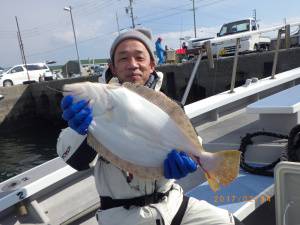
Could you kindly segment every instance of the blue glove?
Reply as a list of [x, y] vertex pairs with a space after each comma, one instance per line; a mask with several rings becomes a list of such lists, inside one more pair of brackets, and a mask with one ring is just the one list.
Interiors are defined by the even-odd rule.
[[164, 161], [164, 174], [165, 178], [170, 179], [179, 179], [184, 177], [189, 173], [194, 172], [197, 168], [197, 164], [184, 152], [179, 152], [175, 150], [172, 150]]
[[93, 118], [92, 115], [92, 109], [88, 106], [88, 101], [84, 100], [79, 101], [75, 103], [73, 103], [74, 97], [71, 95], [64, 97], [61, 102], [61, 107], [63, 111], [62, 118], [66, 121], [68, 122], [69, 127], [70, 127], [78, 133], [82, 135], [83, 135], [87, 134], [87, 130]]

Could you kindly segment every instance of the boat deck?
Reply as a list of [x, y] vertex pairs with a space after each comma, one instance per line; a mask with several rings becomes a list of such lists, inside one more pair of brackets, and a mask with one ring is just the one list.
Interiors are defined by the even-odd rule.
[[[259, 220], [265, 224], [275, 224], [274, 193], [274, 181], [273, 177], [269, 177], [256, 175], [246, 172], [241, 169], [239, 177], [227, 187], [223, 187], [216, 193], [212, 192], [207, 182], [205, 182], [187, 191], [188, 195], [196, 198], [205, 200], [217, 206], [228, 210], [241, 220], [244, 220], [245, 224], [253, 224], [253, 221], [257, 221], [259, 214]], [[263, 130], [259, 121], [259, 116], [254, 114], [248, 114], [244, 108], [225, 117], [217, 121], [196, 128], [199, 134], [203, 138], [205, 150], [213, 152], [223, 150], [230, 150], [239, 149], [241, 143], [241, 139], [248, 133], [254, 133]], [[246, 156], [246, 162], [258, 165], [264, 165], [272, 162], [279, 158], [286, 144], [286, 139], [277, 139], [264, 136], [253, 138], [254, 145], [248, 146], [248, 150]], [[268, 214], [261, 213], [268, 210]], [[273, 216], [270, 220], [270, 212]]]
[[[208, 195], [212, 193], [208, 186], [204, 184], [205, 180], [201, 171], [199, 170], [182, 179], [177, 181], [190, 196], [197, 197], [205, 200], [219, 207], [225, 208], [233, 212], [241, 208], [247, 203], [252, 202], [255, 206], [247, 206], [244, 213], [239, 211], [241, 217], [247, 216], [260, 206], [260, 209], [253, 213], [254, 217], [260, 216], [260, 221], [267, 225], [275, 224], [275, 218], [274, 199], [271, 197], [274, 195], [273, 184], [273, 178], [255, 175], [251, 175], [245, 178], [245, 172], [242, 171], [240, 176], [234, 183], [235, 188], [239, 186], [237, 183], [240, 183], [240, 191], [231, 187], [224, 187], [225, 192], [221, 190], [213, 195]], [[220, 150], [238, 149], [241, 142], [241, 137], [249, 133], [260, 131], [259, 116], [246, 113], [245, 108], [236, 112], [230, 114], [216, 122], [197, 127], [196, 130], [203, 139], [203, 144], [206, 150], [214, 152]], [[247, 155], [252, 163], [268, 163], [279, 157], [285, 144], [285, 140], [270, 142], [270, 138], [260, 137], [255, 139], [259, 144], [248, 149], [253, 151]], [[86, 224], [88, 225], [97, 224], [93, 217], [85, 221], [79, 220], [77, 224]], [[259, 193], [267, 188], [264, 199], [253, 200], [252, 198], [260, 194]], [[244, 220], [246, 224], [253, 224], [254, 219], [250, 216]], [[270, 219], [270, 212], [274, 214], [273, 219]], [[261, 211], [269, 211], [265, 216]], [[259, 149], [263, 149], [263, 152], [258, 153]], [[272, 147], [272, 152], [265, 152], [271, 150]], [[202, 184], [200, 189], [197, 187]], [[247, 179], [246, 183], [243, 179]]]
[[[16, 216], [16, 211], [11, 207], [4, 212], [0, 212], [0, 224], [45, 224], [45, 222], [52, 224], [79, 224], [92, 225], [97, 224], [94, 214], [99, 205], [99, 198], [93, 181], [93, 177], [86, 173], [81, 176], [75, 172], [73, 180], [70, 176], [64, 183], [59, 182], [50, 186], [41, 194], [35, 195], [26, 200], [29, 205], [29, 212], [32, 208], [33, 213], [29, 213], [26, 218], [21, 216]], [[196, 127], [198, 134], [202, 137], [204, 148], [208, 151], [215, 152], [221, 150], [229, 150], [238, 149], [241, 143], [241, 138], [248, 133], [262, 131], [262, 127], [259, 121], [259, 116], [255, 114], [250, 114], [246, 112], [245, 108], [243, 108], [220, 117], [215, 121], [206, 123]], [[267, 137], [256, 137], [254, 140], [254, 145], [248, 147], [246, 158], [246, 162], [263, 164], [272, 162], [279, 157], [286, 143], [286, 140], [280, 140]], [[271, 202], [262, 206], [255, 204], [247, 208], [246, 214], [241, 213], [241, 218], [247, 218], [243, 221], [252, 221], [245, 224], [251, 224], [258, 219], [265, 222], [262, 224], [275, 224], [275, 214], [270, 221], [270, 212], [275, 213], [274, 202], [271, 197]], [[202, 173], [201, 169], [177, 182], [182, 185], [185, 192], [187, 193], [200, 185], [204, 185], [205, 180]], [[242, 195], [233, 193], [227, 194], [222, 198], [227, 198], [227, 195], [236, 195], [244, 198], [253, 195], [252, 191], [248, 193], [246, 187], [236, 185], [235, 190], [243, 190]], [[273, 196], [272, 180], [271, 183], [266, 183], [263, 189], [269, 188], [268, 196]], [[219, 202], [215, 202], [215, 198], [209, 198], [204, 198], [217, 206]], [[222, 203], [221, 206], [230, 210], [230, 206]], [[207, 190], [203, 190], [204, 195], [208, 193]], [[246, 200], [241, 199], [241, 204]], [[235, 205], [235, 207], [241, 208], [241, 206]], [[263, 213], [267, 210], [269, 214]], [[251, 217], [252, 213], [255, 216]], [[250, 179], [250, 186], [252, 181]]]
[[[204, 148], [208, 151], [213, 152], [221, 150], [232, 150], [239, 149], [242, 139], [247, 133], [251, 134], [259, 131], [272, 132], [271, 130], [264, 130], [259, 120], [259, 116], [254, 114], [250, 114], [246, 112], [245, 108], [230, 114], [222, 118], [217, 121], [210, 124], [197, 127], [196, 129], [199, 135], [203, 138], [203, 142]], [[270, 137], [264, 136], [258, 136], [253, 139], [254, 145], [248, 146], [248, 150], [246, 154], [246, 161], [253, 163], [268, 163], [272, 162], [277, 159], [280, 154], [282, 150], [283, 145], [286, 143], [286, 139], [275, 139]], [[288, 135], [287, 133], [282, 135]]]

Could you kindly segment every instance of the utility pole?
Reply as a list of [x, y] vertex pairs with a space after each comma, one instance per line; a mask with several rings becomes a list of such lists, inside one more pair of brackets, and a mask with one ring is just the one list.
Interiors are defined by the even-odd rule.
[[15, 18], [17, 27], [17, 31], [18, 29], [17, 33], [19, 44], [20, 49], [21, 53], [22, 61], [25, 66], [27, 73], [28, 82], [30, 79], [29, 74], [27, 68], [26, 58], [25, 55], [24, 48], [22, 40], [20, 31], [17, 17], [16, 15]]
[[256, 9], [253, 9], [253, 17], [256, 22], [257, 17], [256, 19]]
[[20, 38], [19, 31], [17, 31], [17, 35], [18, 41], [19, 46], [21, 55], [22, 64], [25, 64], [24, 59], [23, 51], [22, 50], [22, 46]]
[[119, 24], [118, 15], [116, 11], [116, 19], [117, 25], [118, 33], [120, 36], [120, 29]]
[[193, 6], [193, 12], [194, 26], [194, 37], [196, 38], [197, 37], [196, 28], [196, 21], [195, 8], [195, 4], [194, 0], [192, 0]]
[[72, 10], [71, 6], [67, 7], [64, 7], [64, 10], [69, 12], [70, 14], [71, 20], [73, 31], [74, 38], [76, 50], [78, 63], [80, 77], [82, 74], [81, 69], [81, 65], [79, 55], [77, 44], [76, 34], [75, 31], [73, 18], [72, 14]]
[[133, 5], [132, 7], [133, 0], [129, 0], [129, 5], [130, 6], [126, 7], [126, 13], [128, 14], [129, 13], [128, 8], [130, 11], [130, 15], [132, 23], [132, 27], [134, 30], [135, 26], [135, 25], [133, 13]]

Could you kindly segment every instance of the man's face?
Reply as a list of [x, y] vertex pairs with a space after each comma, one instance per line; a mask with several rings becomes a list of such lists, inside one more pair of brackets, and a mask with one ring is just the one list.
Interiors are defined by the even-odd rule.
[[133, 39], [129, 39], [123, 41], [117, 46], [114, 57], [114, 65], [110, 65], [112, 71], [114, 75], [118, 77], [118, 78], [121, 83], [126, 82], [130, 82], [138, 84], [144, 85], [149, 78], [150, 74], [154, 71], [155, 62], [151, 60], [150, 55], [145, 46], [139, 41]]

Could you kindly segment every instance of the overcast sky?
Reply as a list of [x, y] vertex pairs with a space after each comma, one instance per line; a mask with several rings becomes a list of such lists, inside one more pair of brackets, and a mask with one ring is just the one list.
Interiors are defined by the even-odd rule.
[[[17, 39], [17, 30], [15, 16], [17, 16], [23, 41], [27, 62], [42, 62], [48, 60], [55, 60], [58, 64], [62, 64], [71, 59], [76, 59], [76, 54], [70, 16], [69, 12], [63, 10], [64, 6], [72, 6], [73, 15], [80, 57], [81, 59], [94, 58], [107, 58], [110, 45], [118, 32], [116, 14], [118, 15], [120, 30], [125, 29], [131, 26], [131, 20], [125, 11], [125, 7], [129, 5], [129, 0], [5, 0], [1, 0], [0, 27], [0, 66], [6, 67], [21, 63], [20, 52]], [[197, 36], [202, 37], [215, 36], [223, 23], [246, 18], [253, 16], [253, 9], [256, 9], [256, 14], [260, 24], [260, 28], [283, 24], [285, 17], [287, 22], [300, 22], [300, 0], [294, 0], [206, 0], [195, 0], [196, 14]], [[179, 37], [194, 36], [193, 25], [192, 0], [133, 0], [133, 12], [137, 26], [151, 29], [153, 36], [153, 45], [158, 36], [163, 37], [163, 44], [175, 49], [179, 47]]]

